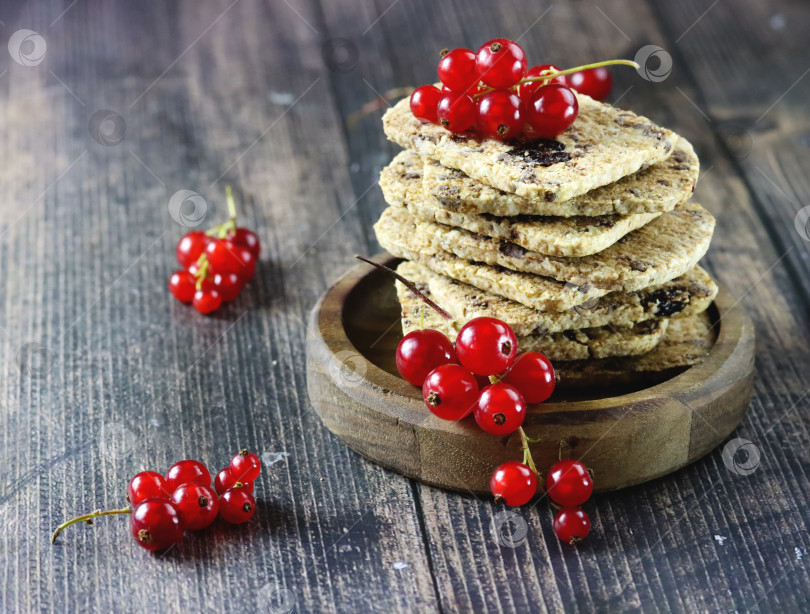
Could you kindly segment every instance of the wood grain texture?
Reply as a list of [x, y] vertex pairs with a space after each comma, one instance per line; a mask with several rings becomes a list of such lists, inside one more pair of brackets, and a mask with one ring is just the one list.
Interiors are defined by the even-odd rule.
[[[810, 444], [806, 372], [810, 363], [808, 243], [793, 230], [795, 212], [810, 203], [807, 97], [808, 5], [790, 0], [564, 3], [402, 0], [227, 0], [163, 3], [42, 0], [0, 3], [4, 39], [23, 27], [38, 31], [48, 42], [43, 63], [22, 67], [3, 48], [0, 69], [0, 238], [0, 519], [5, 533], [0, 553], [0, 612], [277, 611], [283, 596], [301, 611], [801, 611], [810, 607], [810, 574], [807, 569]], [[376, 253], [370, 225], [385, 207], [375, 177], [397, 150], [383, 136], [377, 113], [349, 123], [348, 116], [389, 88], [433, 81], [437, 51], [447, 46], [475, 46], [495, 35], [519, 37], [531, 57], [564, 65], [634, 54], [647, 42], [667, 48], [676, 65], [662, 83], [646, 82], [630, 70], [616, 72], [615, 96], [627, 106], [683, 133], [695, 144], [704, 170], [696, 197], [719, 219], [707, 266], [753, 317], [758, 339], [756, 394], [738, 435], [753, 442], [762, 457], [748, 476], [728, 470], [719, 450], [670, 477], [587, 503], [595, 526], [585, 547], [576, 551], [557, 543], [551, 531], [551, 512], [544, 502], [519, 511], [525, 538], [506, 545], [492, 527], [504, 521], [493, 503], [412, 483], [361, 459], [322, 427], [306, 400], [304, 319], [319, 295], [351, 265], [354, 252]], [[65, 533], [57, 547], [47, 544], [48, 533], [68, 514], [121, 504], [127, 478], [143, 467], [164, 469], [179, 457], [194, 456], [217, 467], [242, 445], [266, 454], [267, 470], [257, 487], [262, 506], [250, 525], [191, 537], [161, 557], [148, 556], [129, 541], [124, 522], [112, 519]], [[164, 283], [174, 268], [173, 245], [184, 229], [167, 212], [174, 192], [190, 188], [207, 199], [209, 222], [224, 218], [224, 182], [233, 183], [247, 222], [262, 236], [264, 252], [257, 277], [234, 304], [208, 319], [170, 301]], [[121, 115], [127, 132], [118, 145], [103, 146], [88, 133], [90, 118], [104, 108]]]

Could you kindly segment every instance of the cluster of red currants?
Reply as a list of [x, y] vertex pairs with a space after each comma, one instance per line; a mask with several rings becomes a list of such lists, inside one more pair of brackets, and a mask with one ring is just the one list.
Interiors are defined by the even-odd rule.
[[177, 259], [183, 269], [172, 273], [169, 282], [170, 293], [180, 302], [191, 303], [200, 313], [207, 314], [219, 308], [223, 303], [235, 300], [243, 286], [253, 277], [260, 252], [260, 240], [252, 230], [236, 226], [236, 213], [230, 186], [228, 186], [227, 193], [230, 216], [227, 222], [206, 232], [194, 230], [184, 235], [178, 243], [176, 250]]
[[201, 530], [211, 525], [218, 516], [233, 524], [241, 524], [250, 519], [255, 511], [254, 482], [261, 472], [261, 461], [255, 454], [242, 449], [231, 461], [229, 465], [217, 474], [212, 489], [210, 471], [197, 460], [184, 460], [174, 464], [164, 476], [155, 471], [143, 471], [132, 477], [127, 490], [127, 499], [132, 507], [104, 512], [98, 511], [72, 519], [59, 526], [51, 538], [52, 543], [64, 528], [77, 522], [92, 524], [92, 518], [105, 515], [130, 514], [130, 534], [142, 548], [152, 551], [162, 550], [180, 541], [185, 530]]
[[511, 327], [502, 321], [492, 317], [480, 317], [468, 321], [458, 332], [455, 345], [440, 331], [429, 329], [413, 331], [400, 340], [396, 353], [396, 364], [401, 375], [409, 382], [422, 388], [425, 403], [432, 413], [445, 420], [460, 420], [473, 413], [477, 424], [488, 433], [500, 436], [509, 435], [522, 426], [527, 404], [540, 403], [550, 397], [555, 385], [554, 371], [549, 359], [537, 352], [517, 353], [517, 339]]
[[[545, 482], [546, 493], [553, 502], [561, 506], [555, 516], [553, 525], [555, 533], [560, 540], [575, 545], [581, 542], [590, 531], [590, 518], [579, 506], [589, 499], [593, 491], [593, 482], [590, 472], [580, 460], [566, 459], [555, 463], [548, 471]], [[511, 506], [522, 506], [533, 498], [537, 490], [537, 473], [530, 458], [523, 463], [509, 461], [499, 466], [493, 474], [489, 486], [495, 498]]]
[[572, 88], [597, 100], [605, 100], [612, 86], [612, 76], [603, 63], [592, 68], [584, 67], [562, 71], [554, 65], [546, 64], [528, 68], [524, 50], [513, 41], [499, 37], [486, 43], [475, 53], [468, 49], [459, 48], [444, 52], [437, 68], [442, 88], [431, 85], [420, 86], [411, 94], [410, 105], [414, 116], [421, 120], [441, 125], [451, 131], [457, 133], [475, 130], [483, 137], [503, 140], [516, 138], [524, 134], [528, 138], [555, 138], [575, 121], [579, 107]]

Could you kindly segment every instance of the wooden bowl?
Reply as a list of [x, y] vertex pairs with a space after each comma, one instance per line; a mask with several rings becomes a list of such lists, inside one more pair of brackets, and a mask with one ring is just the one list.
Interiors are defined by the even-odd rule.
[[[489, 493], [489, 479], [495, 467], [507, 460], [522, 460], [518, 434], [500, 438], [484, 433], [470, 417], [455, 423], [436, 418], [425, 407], [420, 390], [398, 377], [394, 360], [396, 346], [401, 337], [400, 314], [393, 280], [383, 272], [361, 263], [347, 273], [323, 295], [311, 312], [307, 338], [307, 372], [310, 401], [324, 424], [354, 450], [376, 463], [429, 484], [460, 491]], [[724, 440], [743, 419], [752, 393], [754, 344], [754, 328], [744, 310], [722, 290], [711, 308], [713, 318], [719, 319], [717, 340], [706, 360], [660, 383], [641, 389], [579, 391], [576, 397], [556, 393], [548, 402], [530, 407], [523, 427], [529, 438], [541, 440], [530, 448], [541, 472], [562, 456], [581, 459], [594, 471], [596, 491], [614, 490], [647, 481], [674, 471], [703, 456]], [[399, 261], [384, 252], [374, 259], [393, 267]]]

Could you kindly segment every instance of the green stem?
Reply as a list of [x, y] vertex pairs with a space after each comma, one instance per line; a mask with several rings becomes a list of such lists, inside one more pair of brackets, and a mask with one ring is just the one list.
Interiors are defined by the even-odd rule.
[[92, 519], [103, 516], [108, 516], [124, 514], [132, 514], [132, 509], [128, 507], [120, 509], [104, 511], [100, 510], [97, 510], [91, 513], [76, 517], [63, 523], [56, 528], [50, 539], [51, 543], [54, 543], [56, 539], [64, 529], [73, 524], [80, 522], [84, 522], [91, 525], [93, 524]]
[[553, 71], [537, 77], [525, 78], [518, 83], [525, 83], [545, 80], [571, 74], [582, 71], [605, 66], [616, 65], [624, 65], [632, 67], [636, 69], [641, 68], [636, 62], [628, 60], [619, 59], [615, 60], [608, 60], [557, 71]]
[[226, 191], [226, 199], [229, 215], [229, 221], [235, 225], [237, 216], [237, 213], [231, 185], [227, 183], [225, 187]]
[[524, 458], [523, 463], [527, 465], [539, 478], [540, 474], [537, 469], [532, 457], [530, 450], [528, 446], [528, 438], [525, 432], [522, 427], [518, 428], [521, 439], [521, 445], [523, 450]]
[[203, 253], [198, 260], [199, 267], [196, 275], [197, 279], [196, 284], [196, 289], [200, 290], [204, 281], [208, 276], [209, 262], [205, 253]]
[[[639, 69], [640, 67], [636, 62], [622, 59], [617, 59], [598, 62], [579, 66], [563, 70], [553, 71], [544, 71], [544, 74], [536, 77], [525, 78], [520, 81], [516, 85], [533, 82], [550, 80], [560, 76], [564, 76], [585, 70], [606, 66], [617, 65], [624, 65]], [[473, 98], [481, 96], [496, 88], [486, 88], [486, 89], [474, 95]]]

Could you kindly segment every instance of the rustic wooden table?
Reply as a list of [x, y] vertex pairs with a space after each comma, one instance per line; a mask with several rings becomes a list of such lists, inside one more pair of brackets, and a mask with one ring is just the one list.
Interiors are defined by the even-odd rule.
[[[0, 29], [10, 46], [0, 63], [0, 285], [0, 400], [0, 611], [384, 612], [393, 611], [794, 611], [810, 609], [808, 399], [810, 268], [807, 218], [810, 204], [809, 6], [796, 0], [566, 3], [403, 0], [225, 0], [214, 2], [123, 2], [44, 0], [0, 5]], [[750, 312], [758, 331], [757, 383], [749, 415], [728, 447], [666, 478], [589, 502], [594, 529], [578, 551], [555, 540], [547, 504], [519, 509], [509, 523], [492, 502], [420, 485], [364, 461], [323, 428], [308, 403], [304, 367], [305, 319], [318, 296], [353, 262], [352, 254], [378, 252], [370, 226], [384, 207], [376, 175], [397, 150], [382, 135], [379, 108], [362, 117], [355, 112], [389, 89], [432, 81], [438, 49], [477, 45], [496, 34], [519, 39], [531, 57], [563, 66], [645, 52], [650, 58], [644, 78], [631, 69], [617, 70], [613, 99], [682, 133], [695, 144], [704, 168], [696, 198], [718, 217], [716, 237], [705, 263]], [[54, 547], [47, 540], [56, 523], [77, 512], [122, 506], [126, 481], [133, 473], [193, 456], [218, 467], [242, 445], [260, 451], [266, 467], [256, 489], [261, 504], [253, 521], [239, 528], [220, 526], [154, 557], [134, 545], [121, 518], [71, 528]], [[207, 319], [172, 300], [165, 288], [181, 233], [177, 191], [194, 190], [204, 223], [225, 219], [224, 187], [233, 184], [247, 224], [258, 230], [265, 248], [257, 276], [236, 302]]]

